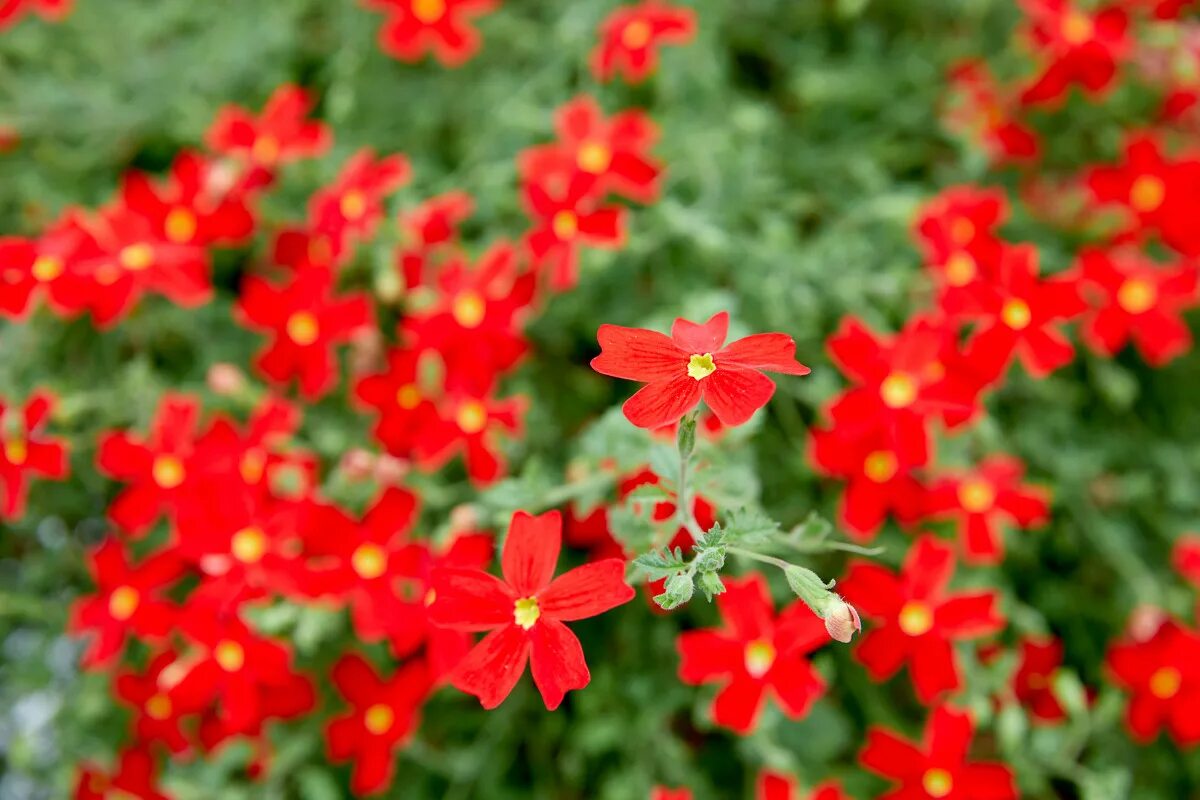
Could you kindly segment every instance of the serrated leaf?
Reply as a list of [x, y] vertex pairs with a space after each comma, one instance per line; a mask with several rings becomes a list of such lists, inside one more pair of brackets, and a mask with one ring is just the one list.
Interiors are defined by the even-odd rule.
[[779, 523], [757, 508], [742, 507], [735, 510], [727, 516], [726, 522], [727, 540], [749, 543], [760, 542], [776, 534], [779, 530]]
[[659, 551], [653, 551], [640, 555], [633, 560], [633, 564], [644, 572], [651, 581], [669, 577], [688, 569], [688, 562], [683, 556], [681, 548], [676, 548], [673, 552], [669, 550]]

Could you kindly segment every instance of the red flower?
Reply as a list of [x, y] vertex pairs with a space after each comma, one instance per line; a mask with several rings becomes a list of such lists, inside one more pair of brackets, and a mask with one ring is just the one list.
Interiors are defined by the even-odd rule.
[[1021, 0], [1020, 4], [1028, 18], [1026, 34], [1033, 48], [1045, 58], [1046, 62], [1037, 78], [1022, 92], [1021, 101], [1029, 105], [1055, 102], [1062, 99], [1071, 85], [1078, 84], [1089, 94], [1098, 94], [1112, 86], [1118, 64], [1128, 56], [1132, 43], [1127, 31], [1128, 21], [1126, 13], [1115, 5], [1089, 13], [1078, 8], [1069, 0]]
[[206, 135], [206, 142], [209, 148], [216, 152], [244, 159], [258, 168], [271, 171], [280, 165], [306, 158], [313, 158], [326, 152], [333, 141], [329, 127], [323, 123], [305, 120], [314, 105], [307, 91], [293, 84], [285, 84], [276, 89], [266, 103], [261, 114], [257, 117], [245, 109], [235, 106], [227, 106], [221, 109]]
[[1116, 683], [1132, 693], [1126, 713], [1126, 724], [1135, 739], [1142, 743], [1150, 743], [1161, 730], [1166, 729], [1173, 740], [1182, 747], [1190, 747], [1200, 742], [1200, 635], [1178, 623], [1168, 620], [1146, 641], [1129, 640], [1114, 645], [1107, 655], [1107, 666]]
[[1113, 357], [1130, 339], [1150, 364], [1160, 366], [1187, 351], [1193, 343], [1190, 330], [1180, 317], [1180, 312], [1197, 304], [1198, 269], [1194, 264], [1180, 263], [1166, 269], [1133, 251], [1108, 252], [1091, 250], [1081, 254], [1080, 265], [1085, 290], [1093, 290], [1093, 310], [1082, 320], [1080, 331], [1085, 341], [1096, 351]]
[[327, 724], [326, 737], [329, 757], [333, 762], [354, 761], [350, 787], [355, 795], [373, 794], [388, 787], [394, 776], [395, 750], [406, 742], [417, 727], [420, 707], [430, 690], [431, 684], [426, 666], [420, 661], [410, 662], [396, 672], [392, 679], [382, 680], [366, 659], [352, 653], [341, 657], [333, 668], [332, 679], [339, 692], [354, 708], [347, 714], [333, 719]]
[[157, 553], [135, 567], [130, 565], [124, 546], [117, 539], [108, 539], [90, 554], [89, 570], [97, 589], [96, 593], [77, 600], [71, 608], [68, 629], [74, 633], [95, 635], [82, 659], [84, 666], [91, 667], [107, 662], [117, 655], [131, 633], [144, 640], [153, 641], [163, 638], [171, 631], [178, 618], [175, 606], [164, 597], [165, 590], [182, 574], [182, 564], [172, 553]]
[[620, 72], [628, 83], [639, 83], [649, 76], [657, 67], [657, 47], [661, 44], [686, 44], [694, 37], [696, 28], [695, 14], [690, 8], [669, 5], [659, 0], [645, 0], [641, 4], [619, 7], [608, 16], [600, 27], [600, 42], [592, 54], [592, 72], [599, 81], [609, 81]]
[[934, 270], [939, 289], [939, 307], [953, 317], [972, 309], [973, 293], [989, 281], [994, 280], [1005, 249], [1005, 244], [997, 235], [997, 227], [1004, 222], [1008, 214], [1006, 199], [1002, 192], [963, 186], [948, 189], [926, 203], [914, 226], [914, 232], [929, 266]]
[[999, 87], [986, 64], [977, 60], [956, 65], [949, 73], [950, 97], [943, 116], [947, 128], [984, 150], [994, 163], [1034, 161], [1040, 156], [1040, 145], [1034, 130], [1018, 122], [1013, 95]]
[[429, 611], [433, 623], [466, 631], [489, 631], [454, 672], [450, 682], [461, 690], [477, 696], [485, 708], [495, 708], [510, 694], [529, 660], [535, 682], [549, 711], [558, 708], [567, 690], [584, 688], [591, 680], [579, 641], [563, 623], [595, 616], [631, 600], [635, 592], [624, 582], [625, 562], [619, 558], [596, 562], [572, 570], [555, 579], [553, 575], [561, 545], [561, 518], [557, 510], [535, 517], [520, 511], [514, 513], [502, 555], [503, 581], [481, 570], [450, 568], [435, 569], [431, 579], [436, 598]]
[[156, 776], [157, 768], [149, 751], [143, 747], [131, 747], [120, 751], [116, 772], [110, 774], [93, 766], [85, 765], [81, 768], [73, 796], [74, 800], [124, 800], [129, 797], [135, 800], [171, 800], [158, 790]]
[[353, 253], [351, 249], [340, 235], [302, 227], [288, 227], [277, 232], [272, 243], [271, 256], [271, 263], [284, 267], [295, 273], [312, 270], [335, 271], [346, 265]]
[[336, 380], [336, 363], [332, 346], [349, 340], [354, 332], [371, 324], [372, 312], [367, 296], [360, 294], [332, 297], [333, 274], [322, 270], [309, 270], [296, 276], [284, 286], [275, 286], [260, 278], [252, 277], [247, 279], [236, 309], [241, 322], [248, 327], [272, 334], [273, 340], [256, 358], [256, 366], [269, 378], [282, 384], [297, 377], [303, 395], [315, 399], [330, 389]]
[[198, 710], [181, 707], [173, 691], [178, 680], [186, 670], [186, 666], [178, 661], [178, 655], [172, 650], [166, 650], [154, 657], [143, 673], [129, 672], [118, 675], [114, 682], [114, 694], [136, 711], [132, 723], [133, 733], [137, 740], [147, 742], [162, 742], [172, 753], [179, 754], [189, 750], [190, 743], [180, 726], [183, 717]]
[[1144, 232], [1156, 232], [1165, 244], [1188, 257], [1200, 256], [1200, 226], [1195, 225], [1195, 209], [1200, 206], [1200, 159], [1191, 157], [1172, 160], [1165, 157], [1155, 137], [1147, 133], [1130, 136], [1125, 146], [1123, 163], [1117, 166], [1092, 168], [1085, 176], [1087, 184], [1098, 203], [1117, 206], [1127, 213], [1131, 221], [1127, 236], [1138, 236]]
[[6, 0], [0, 4], [0, 31], [16, 23], [23, 14], [31, 11], [49, 21], [60, 21], [69, 14], [73, 6], [74, 0]]
[[1183, 534], [1175, 543], [1172, 552], [1172, 564], [1178, 573], [1195, 586], [1200, 587], [1200, 535], [1193, 533]]
[[729, 319], [728, 312], [719, 312], [702, 325], [680, 318], [675, 320], [670, 337], [654, 331], [604, 324], [597, 333], [602, 352], [590, 362], [594, 370], [609, 376], [649, 383], [623, 404], [624, 415], [636, 426], [651, 429], [674, 423], [704, 400], [725, 426], [741, 425], [772, 398], [776, 384], [761, 371], [765, 370], [794, 375], [809, 374], [809, 368], [795, 361], [795, 341], [783, 333], [756, 334], [725, 345]]
[[379, 33], [379, 43], [382, 50], [389, 55], [403, 61], [416, 62], [429, 50], [442, 64], [452, 67], [458, 66], [470, 59], [480, 49], [481, 41], [478, 33], [469, 23], [470, 18], [492, 12], [499, 0], [363, 0], [368, 7], [386, 13], [388, 17]]
[[659, 786], [657, 786], [652, 789], [650, 796], [650, 800], [693, 800], [693, 795], [690, 789], [684, 788], [673, 789]]
[[10, 406], [0, 398], [0, 509], [0, 518], [14, 520], [23, 516], [28, 486], [26, 477], [29, 473], [53, 480], [60, 480], [68, 476], [69, 468], [66, 457], [66, 446], [61, 440], [43, 435], [57, 400], [53, 395], [42, 389], [28, 396], [23, 409]]
[[973, 735], [973, 723], [968, 713], [941, 706], [932, 712], [926, 727], [923, 743], [915, 745], [880, 727], [869, 728], [866, 744], [860, 756], [860, 763], [867, 769], [897, 782], [901, 787], [885, 795], [890, 798], [909, 800], [1015, 800], [1018, 796], [1011, 770], [1003, 764], [986, 762], [967, 762], [967, 755]]
[[681, 656], [680, 679], [689, 686], [719, 681], [722, 685], [713, 703], [712, 716], [717, 724], [744, 735], [754, 730], [768, 694], [775, 697], [786, 716], [792, 719], [802, 719], [825, 690], [825, 683], [813, 669], [805, 656], [830, 640], [822, 622], [799, 600], [775, 616], [766, 583], [760, 574], [752, 574], [741, 580], [727, 578], [725, 592], [717, 596], [716, 603], [724, 623], [723, 628], [683, 632], [678, 638], [677, 646]]
[[1043, 639], [1030, 637], [1022, 640], [1020, 644], [1020, 661], [1013, 679], [1013, 691], [1017, 698], [1030, 712], [1035, 721], [1051, 723], [1060, 722], [1067, 717], [1055, 694], [1053, 684], [1055, 674], [1063, 664], [1063, 647], [1059, 640], [1049, 637]]
[[996, 633], [1005, 623], [995, 608], [997, 594], [989, 591], [947, 594], [946, 589], [954, 570], [953, 551], [928, 534], [916, 539], [898, 576], [881, 565], [858, 561], [851, 564], [846, 580], [840, 585], [846, 600], [855, 605], [864, 617], [875, 620], [878, 625], [863, 636], [854, 654], [876, 680], [888, 679], [907, 663], [919, 700], [931, 704], [941, 693], [961, 687], [961, 673], [953, 646], [955, 641]]
[[291, 710], [293, 716], [311, 707], [314, 701], [311, 684], [304, 678], [293, 673], [290, 668], [291, 655], [283, 644], [258, 636], [236, 617], [219, 618], [211, 609], [195, 606], [180, 615], [180, 630], [195, 647], [193, 654], [183, 656], [190, 667], [175, 688], [177, 700], [190, 708], [201, 708], [216, 700], [221, 725], [229, 732], [252, 733], [258, 728], [271, 706], [269, 695], [272, 691], [286, 691], [295, 701]]
[[505, 463], [495, 441], [496, 432], [504, 430], [517, 435], [521, 430], [521, 421], [527, 404], [524, 397], [498, 398], [467, 392], [458, 392], [442, 398], [438, 404], [439, 419], [436, 424], [419, 432], [415, 445], [414, 457], [421, 468], [431, 470], [439, 468], [460, 451], [464, 454], [468, 476], [478, 485], [485, 485], [496, 480], [504, 473]]
[[196, 453], [196, 427], [200, 410], [198, 401], [191, 396], [168, 394], [162, 397], [155, 417], [151, 424], [149, 437], [144, 441], [123, 431], [109, 432], [100, 437], [96, 464], [101, 472], [130, 484], [113, 502], [108, 509], [108, 519], [128, 533], [141, 536], [164, 511], [175, 511], [187, 491], [189, 480], [193, 478], [204, 462]]
[[647, 151], [659, 136], [656, 127], [646, 114], [637, 110], [627, 110], [606, 120], [598, 103], [590, 96], [582, 95], [559, 108], [556, 113], [557, 143], [528, 149], [520, 156], [520, 170], [524, 181], [545, 184], [549, 179], [559, 178], [568, 181], [578, 172], [593, 176], [597, 180], [593, 190], [597, 195], [610, 191], [641, 202], [651, 202], [658, 196], [661, 167], [653, 161]]
[[421, 386], [421, 353], [415, 350], [395, 348], [388, 351], [386, 372], [362, 377], [354, 387], [355, 397], [365, 405], [376, 410], [379, 416], [372, 430], [374, 436], [393, 456], [410, 457], [419, 441], [423, 441], [434, 427], [442, 424], [435, 401]]
[[979, 369], [989, 374], [1002, 374], [1015, 353], [1032, 376], [1043, 377], [1069, 362], [1074, 357], [1074, 349], [1059, 329], [1059, 321], [1072, 318], [1085, 311], [1086, 305], [1080, 296], [1077, 279], [1068, 276], [1043, 280], [1038, 279], [1037, 251], [1031, 246], [1020, 245], [1008, 248], [1000, 264], [995, 281], [979, 289], [976, 296], [979, 309], [970, 315], [980, 326], [968, 346], [968, 358], [979, 365]]
[[90, 266], [101, 253], [99, 245], [86, 228], [82, 214], [69, 209], [35, 241], [12, 237], [0, 238], [0, 313], [22, 320], [33, 307], [33, 301], [44, 293], [49, 308], [60, 317], [73, 317], [88, 306], [95, 285]]
[[371, 149], [363, 149], [350, 158], [332, 183], [313, 194], [309, 204], [309, 216], [314, 228], [340, 244], [346, 237], [361, 240], [369, 239], [384, 215], [383, 199], [408, 181], [411, 167], [403, 155], [393, 155], [377, 159]]
[[1004, 546], [1003, 537], [998, 527], [1004, 521], [1025, 529], [1043, 524], [1048, 517], [1047, 492], [1019, 484], [1025, 466], [1018, 460], [1004, 455], [994, 455], [982, 461], [976, 469], [964, 474], [947, 475], [934, 482], [927, 494], [927, 512], [936, 516], [957, 519], [960, 539], [967, 561], [975, 563], [997, 563], [1003, 558]]
[[429, 280], [429, 272], [434, 255], [448, 249], [458, 239], [458, 226], [473, 212], [474, 204], [470, 195], [460, 191], [452, 191], [429, 199], [410, 211], [402, 214], [399, 221], [406, 235], [405, 245], [397, 252], [398, 264], [405, 281], [405, 287], [410, 290], [426, 285]]
[[839, 424], [830, 429], [815, 428], [811, 430], [810, 460], [821, 473], [846, 480], [848, 484], [842, 499], [839, 517], [852, 537], [865, 541], [874, 537], [891, 511], [901, 522], [907, 524], [919, 518], [921, 510], [922, 488], [912, 471], [927, 462], [928, 454], [923, 448], [923, 438], [908, 446], [899, 445], [893, 435], [880, 427], [863, 430], [861, 425], [848, 426]]
[[131, 171], [124, 176], [120, 197], [125, 207], [149, 221], [157, 238], [178, 245], [238, 244], [248, 238], [254, 231], [255, 219], [246, 204], [246, 198], [220, 185], [215, 166], [194, 153], [184, 152], [177, 157], [172, 167], [170, 180], [165, 186], [156, 186], [146, 174]]
[[523, 198], [527, 211], [535, 223], [526, 236], [526, 243], [538, 266], [549, 272], [551, 288], [567, 291], [577, 283], [579, 245], [613, 249], [623, 246], [625, 237], [624, 226], [625, 208], [602, 206], [595, 191], [596, 177], [580, 171], [569, 181], [558, 186], [529, 182], [523, 184]]

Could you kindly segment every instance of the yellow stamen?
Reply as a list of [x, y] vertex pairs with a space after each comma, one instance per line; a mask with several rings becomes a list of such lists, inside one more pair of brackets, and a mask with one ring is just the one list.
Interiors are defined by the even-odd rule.
[[177, 207], [168, 214], [164, 226], [165, 234], [170, 241], [177, 243], [183, 243], [190, 242], [196, 234], [198, 223], [196, 216], [189, 208]]
[[1023, 330], [1031, 323], [1031, 310], [1025, 301], [1017, 298], [1012, 298], [1006, 302], [1002, 308], [1001, 317], [1004, 324], [1015, 331]]
[[113, 591], [109, 598], [108, 609], [111, 616], [117, 621], [125, 621], [132, 617], [140, 603], [140, 593], [134, 587], [123, 585]]
[[990, 510], [993, 506], [996, 498], [994, 487], [987, 481], [982, 479], [967, 479], [960, 484], [957, 491], [958, 499], [963, 509], [971, 513], [983, 513]]
[[312, 344], [319, 338], [319, 324], [314, 314], [307, 311], [301, 311], [292, 314], [287, 321], [286, 328], [287, 335], [296, 345], [307, 346]]
[[1061, 32], [1064, 40], [1069, 44], [1077, 46], [1089, 41], [1094, 36], [1094, 25], [1090, 17], [1078, 11], [1072, 11], [1064, 16], [1061, 27]]
[[977, 266], [973, 257], [966, 252], [957, 251], [947, 261], [944, 267], [944, 273], [947, 283], [953, 287], [963, 287], [975, 279], [977, 272]]
[[151, 266], [154, 260], [154, 251], [148, 244], [140, 243], [124, 247], [119, 253], [118, 260], [125, 269], [132, 271], [141, 271]]
[[772, 642], [760, 639], [751, 642], [746, 645], [744, 653], [744, 661], [747, 672], [754, 678], [760, 678], [767, 674], [773, 665], [777, 655], [776, 649]]
[[467, 291], [457, 296], [452, 305], [452, 314], [455, 320], [462, 326], [466, 328], [476, 328], [483, 320], [486, 313], [486, 304], [483, 297], [477, 292]]
[[362, 217], [366, 210], [366, 199], [362, 192], [356, 191], [351, 191], [342, 196], [340, 203], [340, 210], [343, 216], [348, 220], [354, 221]]
[[887, 376], [881, 384], [880, 393], [884, 404], [890, 408], [897, 409], [908, 407], [915, 401], [918, 393], [918, 384], [912, 377], [907, 374], [899, 372], [893, 372]]
[[687, 368], [687, 372], [689, 376], [698, 381], [707, 377], [717, 370], [711, 353], [695, 354], [690, 356], [689, 362]]
[[1134, 210], [1140, 213], [1150, 213], [1158, 209], [1162, 204], [1165, 198], [1166, 188], [1162, 179], [1152, 175], [1142, 175], [1135, 180], [1130, 189], [1129, 200], [1130, 204]]
[[628, 49], [639, 49], [645, 47], [649, 42], [652, 36], [652, 30], [649, 24], [643, 20], [635, 20], [626, 25], [623, 30], [621, 36], [621, 41], [624, 47]]
[[606, 171], [611, 164], [612, 152], [610, 148], [600, 142], [588, 141], [581, 145], [577, 154], [577, 165], [581, 170], [590, 174], [600, 174]]
[[922, 780], [922, 786], [927, 794], [932, 798], [938, 799], [946, 797], [953, 791], [953, 779], [949, 772], [940, 768], [931, 768], [924, 773]]
[[364, 726], [368, 732], [377, 736], [385, 734], [393, 727], [395, 720], [395, 714], [392, 708], [384, 704], [376, 704], [369, 707], [364, 715]]
[[444, 0], [415, 0], [412, 4], [413, 15], [421, 22], [427, 25], [433, 24], [443, 17], [446, 11], [446, 6]]
[[359, 576], [366, 580], [373, 580], [383, 575], [387, 567], [387, 555], [380, 546], [370, 543], [365, 543], [356, 548], [351, 558], [351, 566]]
[[220, 667], [227, 672], [235, 672], [241, 670], [245, 662], [245, 653], [243, 647], [238, 643], [231, 640], [222, 640], [216, 647], [213, 652], [214, 657]]
[[1149, 688], [1152, 695], [1161, 700], [1168, 700], [1175, 696], [1180, 690], [1182, 683], [1182, 676], [1178, 669], [1171, 667], [1163, 667], [1154, 672], [1149, 681]]
[[12, 466], [19, 466], [25, 463], [28, 456], [28, 443], [23, 439], [12, 439], [5, 441], [3, 450], [6, 459]]
[[467, 434], [475, 434], [481, 432], [486, 426], [488, 418], [486, 407], [480, 402], [473, 399], [465, 402], [460, 406], [456, 415], [456, 421], [461, 430]]
[[280, 154], [280, 146], [278, 140], [272, 136], [268, 135], [264, 135], [256, 139], [252, 148], [252, 156], [255, 161], [265, 165], [271, 165], [275, 163]]
[[41, 282], [46, 282], [53, 281], [65, 272], [65, 266], [62, 260], [53, 256], [39, 256], [35, 261], [32, 267], [32, 273], [34, 278]]
[[975, 234], [975, 227], [971, 220], [964, 217], [958, 217], [951, 223], [950, 230], [950, 237], [953, 243], [960, 247], [964, 246], [974, 238]]
[[906, 603], [902, 608], [898, 618], [898, 625], [904, 633], [910, 636], [920, 636], [930, 631], [933, 626], [933, 613], [929, 606], [922, 602], [913, 600]]
[[536, 597], [527, 597], [516, 600], [513, 614], [515, 623], [519, 626], [526, 630], [531, 629], [540, 617], [540, 611], [537, 599]]
[[251, 526], [242, 529], [235, 533], [231, 540], [231, 551], [234, 557], [245, 564], [256, 563], [261, 560], [267, 549], [267, 541], [264, 532], [258, 526]]
[[574, 238], [578, 231], [578, 217], [574, 212], [567, 210], [561, 210], [555, 214], [552, 220], [552, 229], [556, 237], [561, 240], [568, 240]]
[[898, 461], [894, 453], [890, 451], [874, 451], [865, 458], [863, 470], [867, 478], [876, 483], [884, 483], [890, 481], [898, 471]]
[[405, 384], [397, 391], [396, 398], [397, 404], [402, 408], [408, 410], [415, 409], [421, 400], [421, 394], [418, 388], [413, 384]]
[[152, 466], [152, 476], [155, 483], [162, 489], [172, 489], [177, 487], [184, 481], [185, 473], [183, 462], [176, 455], [164, 454], [156, 457]]
[[1120, 287], [1117, 294], [1117, 300], [1120, 307], [1130, 314], [1140, 314], [1146, 312], [1156, 304], [1157, 298], [1157, 289], [1152, 283], [1144, 279], [1136, 278], [1129, 278]]
[[145, 714], [152, 719], [158, 721], [162, 721], [170, 718], [172, 711], [172, 704], [169, 698], [165, 695], [160, 693], [152, 696], [145, 703], [144, 708]]

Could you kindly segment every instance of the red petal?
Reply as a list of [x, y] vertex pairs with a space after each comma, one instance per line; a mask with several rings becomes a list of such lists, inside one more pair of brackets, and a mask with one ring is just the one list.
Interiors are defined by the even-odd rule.
[[675, 320], [672, 327], [672, 338], [679, 348], [689, 355], [696, 354], [715, 353], [720, 350], [727, 336], [729, 317], [728, 313], [723, 311], [712, 316], [707, 322], [700, 324], [681, 318]]
[[901, 779], [922, 775], [928, 760], [927, 756], [910, 743], [881, 728], [875, 727], [868, 731], [866, 744], [859, 757], [859, 763], [868, 770], [884, 776]]
[[529, 638], [524, 630], [514, 623], [491, 632], [476, 645], [456, 669], [451, 679], [452, 684], [460, 690], [477, 696], [484, 708], [491, 709], [497, 707], [511, 692], [524, 670], [530, 647]]
[[775, 383], [764, 374], [755, 370], [718, 361], [716, 371], [700, 381], [703, 399], [722, 423], [727, 426], [735, 426], [745, 423], [755, 412], [769, 401], [775, 390]]
[[502, 553], [502, 571], [506, 580], [518, 597], [528, 597], [538, 594], [548, 586], [552, 580], [561, 547], [562, 529], [561, 514], [556, 510], [535, 517], [523, 511], [517, 511], [513, 515]]
[[513, 622], [514, 603], [517, 598], [506, 584], [498, 578], [480, 570], [451, 568], [438, 568], [432, 574], [430, 582], [435, 594], [435, 601], [429, 608], [430, 618], [435, 624], [459, 630], [487, 630]]
[[681, 658], [679, 670], [680, 680], [689, 685], [697, 685], [738, 672], [744, 668], [744, 644], [712, 630], [684, 631], [678, 638], [676, 644]]
[[712, 710], [714, 720], [717, 724], [741, 734], [747, 734], [755, 728], [765, 700], [765, 684], [758, 680], [744, 677], [736, 679], [719, 691], [713, 703]]
[[625, 581], [625, 561], [619, 558], [610, 558], [573, 569], [554, 580], [538, 597], [539, 607], [544, 618], [571, 621], [598, 615], [634, 598], [635, 592]]
[[666, 335], [653, 331], [605, 324], [600, 327], [597, 335], [602, 353], [590, 362], [593, 369], [603, 374], [624, 379], [651, 382], [661, 381], [687, 375], [686, 370], [688, 356]]
[[699, 402], [701, 395], [699, 383], [685, 373], [671, 380], [654, 382], [644, 387], [627, 400], [623, 406], [623, 411], [627, 419], [633, 424], [641, 428], [654, 429], [676, 422], [686, 413], [692, 410]]
[[532, 648], [530, 656], [532, 676], [548, 710], [556, 710], [561, 703], [566, 691], [584, 688], [590, 681], [590, 676], [579, 640], [567, 627], [557, 620], [543, 618], [528, 632]]
[[812, 370], [795, 360], [796, 345], [792, 337], [779, 333], [766, 333], [749, 336], [732, 343], [719, 352], [719, 363], [732, 362], [755, 369], [772, 371], [796, 375], [806, 375]]

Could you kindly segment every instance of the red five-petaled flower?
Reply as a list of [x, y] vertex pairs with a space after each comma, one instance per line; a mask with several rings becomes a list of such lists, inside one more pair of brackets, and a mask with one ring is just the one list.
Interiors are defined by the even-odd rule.
[[592, 71], [599, 80], [607, 81], [620, 71], [629, 83], [638, 83], [650, 75], [657, 65], [657, 47], [660, 43], [685, 44], [695, 35], [696, 23], [694, 11], [685, 7], [671, 6], [657, 0], [645, 0], [641, 5], [620, 7], [611, 13], [601, 26], [601, 40], [592, 55]]
[[330, 759], [336, 762], [354, 759], [351, 788], [356, 796], [373, 793], [391, 784], [395, 764], [394, 750], [410, 736], [417, 725], [419, 708], [431, 686], [425, 665], [420, 661], [409, 662], [389, 680], [382, 680], [368, 662], [359, 655], [351, 653], [342, 657], [333, 668], [332, 678], [337, 690], [354, 706], [348, 714], [332, 719], [327, 728], [327, 742]]
[[556, 510], [536, 517], [519, 510], [513, 516], [502, 554], [503, 580], [481, 570], [446, 568], [434, 570], [431, 581], [436, 600], [430, 608], [430, 619], [436, 624], [467, 631], [489, 631], [454, 672], [450, 681], [459, 689], [477, 696], [485, 708], [495, 708], [509, 695], [530, 660], [534, 680], [548, 709], [557, 709], [567, 690], [584, 688], [591, 679], [579, 641], [563, 623], [595, 616], [630, 600], [636, 593], [624, 581], [625, 563], [622, 559], [607, 559], [576, 568], [555, 579], [553, 575], [561, 546], [561, 516]]
[[603, 324], [597, 334], [603, 352], [591, 361], [592, 368], [605, 375], [648, 383], [625, 403], [622, 410], [631, 423], [643, 428], [655, 428], [675, 422], [704, 400], [725, 426], [740, 425], [771, 399], [776, 385], [761, 370], [797, 375], [809, 374], [809, 368], [795, 361], [795, 340], [782, 333], [755, 334], [725, 345], [729, 320], [728, 312], [719, 312], [702, 325], [680, 318], [675, 320], [670, 337], [656, 331]]
[[1004, 623], [995, 608], [996, 592], [967, 592], [947, 596], [946, 588], [955, 567], [952, 549], [926, 534], [914, 543], [898, 576], [881, 565], [863, 562], [852, 563], [842, 588], [845, 599], [855, 605], [864, 617], [875, 620], [878, 625], [864, 636], [855, 654], [877, 681], [888, 678], [907, 662], [917, 694], [922, 702], [929, 703], [943, 692], [961, 686], [961, 674], [952, 643], [957, 640], [982, 636], [998, 631]]
[[1149, 640], [1122, 642], [1112, 647], [1107, 658], [1107, 666], [1118, 684], [1132, 692], [1126, 715], [1127, 726], [1139, 742], [1150, 742], [1164, 727], [1178, 744], [1188, 746], [1200, 743], [1200, 636], [1172, 620], [1167, 620]]
[[926, 728], [924, 740], [919, 747], [882, 728], [874, 727], [868, 731], [867, 743], [860, 756], [860, 763], [869, 770], [894, 780], [901, 786], [884, 796], [893, 800], [1014, 800], [1018, 796], [1011, 771], [1003, 763], [967, 762], [967, 755], [973, 734], [973, 723], [967, 713], [942, 706], [933, 711]]
[[726, 591], [718, 596], [716, 602], [725, 624], [725, 628], [691, 631], [681, 634], [677, 644], [681, 656], [680, 679], [691, 686], [717, 681], [723, 684], [714, 701], [712, 709], [714, 722], [745, 735], [755, 728], [768, 694], [775, 696], [788, 718], [802, 718], [824, 691], [825, 684], [806, 659], [806, 654], [830, 641], [822, 621], [798, 601], [775, 617], [766, 584], [761, 575], [753, 574], [742, 580], [726, 580]]
[[312, 107], [312, 101], [305, 90], [292, 84], [286, 84], [276, 89], [257, 118], [242, 108], [230, 105], [220, 111], [208, 132], [206, 140], [210, 148], [217, 152], [246, 158], [258, 167], [270, 170], [281, 164], [304, 158], [318, 156], [327, 150], [333, 140], [329, 128], [322, 123], [304, 119]]
[[457, 66], [468, 60], [480, 48], [480, 36], [467, 22], [468, 18], [492, 11], [498, 0], [365, 0], [366, 6], [386, 12], [390, 16], [379, 32], [380, 47], [387, 54], [404, 61], [418, 61], [427, 50], [431, 50], [439, 61], [448, 66]]
[[23, 409], [9, 406], [0, 398], [0, 518], [17, 519], [23, 514], [27, 490], [26, 474], [30, 473], [53, 479], [63, 479], [68, 471], [65, 447], [60, 441], [43, 435], [42, 431], [49, 420], [55, 401], [54, 396], [43, 391], [30, 395]]

